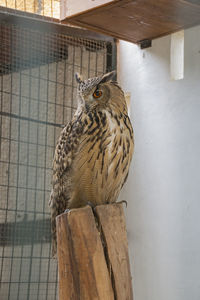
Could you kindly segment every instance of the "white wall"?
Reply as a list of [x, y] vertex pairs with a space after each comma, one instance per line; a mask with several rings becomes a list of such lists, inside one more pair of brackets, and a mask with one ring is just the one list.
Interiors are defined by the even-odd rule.
[[135, 152], [127, 184], [120, 198], [128, 200], [127, 223], [134, 292], [134, 300], [200, 300], [200, 294], [200, 26], [185, 31], [185, 76], [183, 80], [173, 82], [170, 78], [170, 36], [153, 41], [153, 47], [142, 51], [137, 45], [121, 41], [118, 48], [118, 78], [124, 90], [131, 93], [131, 117], [135, 134]]

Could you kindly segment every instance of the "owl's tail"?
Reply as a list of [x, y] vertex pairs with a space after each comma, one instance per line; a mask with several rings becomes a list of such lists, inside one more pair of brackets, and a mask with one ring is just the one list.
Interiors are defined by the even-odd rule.
[[52, 257], [55, 258], [56, 258], [57, 250], [57, 243], [56, 226], [56, 217], [59, 213], [56, 208], [56, 207], [52, 206], [54, 207], [51, 207], [51, 225], [52, 241]]
[[56, 194], [52, 191], [50, 198], [49, 204], [51, 212], [51, 224], [52, 242], [52, 257], [55, 258], [56, 258], [57, 254], [57, 243], [56, 224], [56, 217], [60, 214], [64, 212], [67, 208], [65, 205], [65, 203], [67, 203], [66, 199], [62, 196], [64, 195], [54, 195]]

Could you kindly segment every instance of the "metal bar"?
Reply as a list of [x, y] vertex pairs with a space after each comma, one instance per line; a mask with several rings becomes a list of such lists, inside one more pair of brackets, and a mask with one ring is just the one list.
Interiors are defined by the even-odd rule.
[[[33, 191], [36, 190], [34, 188], [26, 187], [18, 187], [19, 191], [21, 189], [27, 190], [26, 189]], [[37, 192], [38, 191], [44, 192], [45, 191], [49, 193], [51, 191], [47, 189], [45, 190], [46, 189], [41, 189], [37, 188]], [[11, 185], [9, 185], [9, 188], [17, 188], [17, 186]], [[7, 185], [5, 185], [1, 184], [0, 186], [5, 187], [7, 187]], [[21, 210], [21, 211], [25, 211], [23, 210]], [[19, 210], [20, 212], [20, 208]]]
[[9, 8], [1, 7], [0, 5], [0, 21], [6, 22], [12, 24], [19, 24], [27, 28], [33, 29], [41, 31], [51, 32], [52, 33], [56, 32], [60, 34], [63, 34], [75, 37], [78, 37], [82, 39], [84, 38], [94, 40], [98, 40], [102, 41], [111, 42], [114, 40], [112, 37], [105, 35], [93, 32], [93, 31], [73, 27], [63, 24], [61, 24], [59, 20], [54, 18], [51, 18], [30, 13], [26, 12], [19, 11], [18, 10], [16, 15], [16, 10]]
[[[5, 246], [3, 246], [2, 253], [2, 259], [0, 275], [0, 283], [2, 280], [3, 272], [4, 260], [5, 250]], [[8, 209], [8, 186], [4, 186], [7, 188], [6, 193], [7, 191], [6, 199], [7, 199], [5, 215], [5, 225], [7, 222], [8, 212], [7, 207]], [[2, 143], [2, 122], [3, 120], [1, 115], [1, 119], [0, 134], [0, 158], [2, 154], [1, 152], [2, 150], [1, 151]], [[1, 92], [1, 112], [3, 109], [3, 95]], [[1, 90], [3, 90], [3, 77], [1, 77]]]
[[[30, 262], [28, 278], [28, 284], [27, 295], [27, 299], [29, 299], [30, 295], [31, 276], [32, 270], [33, 260], [32, 258], [33, 254], [34, 240], [34, 236], [32, 232], [31, 247]], [[31, 104], [30, 106], [31, 96], [31, 78], [29, 75], [29, 101], [28, 114], [28, 118], [30, 118]], [[35, 196], [34, 203], [34, 212], [33, 217], [34, 215], [33, 223], [34, 225], [32, 226], [35, 226], [36, 214], [36, 198]], [[28, 186], [29, 180], [29, 166], [27, 166], [26, 171], [26, 186]], [[28, 209], [28, 190], [26, 190], [26, 200], [25, 204], [26, 212]], [[32, 139], [31, 138], [30, 127], [30, 122], [28, 122], [28, 140]], [[36, 148], [36, 165], [37, 167], [38, 161], [38, 145]], [[37, 186], [37, 172], [38, 168], [36, 167], [35, 182], [35, 190]], [[29, 146], [30, 144], [28, 142], [28, 152], [27, 165], [29, 165]], [[38, 140], [38, 125], [37, 123], [36, 136], [36, 140]], [[37, 116], [39, 119], [39, 114], [37, 110]], [[31, 70], [30, 68], [29, 73], [31, 76]], [[23, 245], [22, 247], [22, 254], [23, 252]], [[36, 189], [35, 192], [36, 194]]]
[[[74, 104], [73, 97], [73, 93], [74, 79], [74, 66], [73, 64], [72, 71], [72, 75], [73, 73], [72, 77], [71, 92], [71, 106], [72, 108]], [[75, 48], [73, 45], [73, 52], [72, 59], [72, 63], [74, 63], [75, 59]], [[73, 109], [71, 112], [71, 119], [73, 116]]]
[[56, 127], [58, 127], [62, 128], [63, 126], [64, 125], [60, 124], [49, 122], [38, 120], [27, 117], [19, 116], [15, 114], [4, 112], [0, 112], [1, 117], [2, 116], [6, 116], [11, 118], [20, 119], [18, 120], [23, 120], [31, 122], [38, 123], [51, 126]]
[[[12, 279], [13, 261], [14, 248], [15, 242], [15, 236], [14, 234], [12, 241], [12, 250], [11, 259], [10, 274], [10, 278], [8, 288], [8, 300], [10, 297], [11, 283]], [[9, 153], [8, 160], [8, 185], [9, 187], [10, 181], [9, 183], [10, 175], [10, 164], [11, 146], [11, 141], [9, 140], [9, 145], [8, 149]], [[12, 120], [10, 117], [9, 132], [9, 139], [11, 138], [11, 124]], [[7, 207], [8, 209], [9, 197], [9, 193], [10, 189], [8, 187], [7, 191]], [[13, 77], [11, 73], [11, 76], [10, 89], [12, 95], [12, 87]], [[10, 111], [11, 113], [12, 103], [12, 98], [10, 94]], [[12, 44], [12, 39], [13, 37], [11, 33], [10, 37], [11, 41], [11, 46]], [[15, 215], [15, 225], [16, 223], [16, 213]], [[17, 208], [17, 200], [16, 202], [16, 210]]]
[[[50, 266], [51, 252], [51, 248], [49, 248], [49, 256], [48, 261], [47, 272], [47, 276], [46, 293], [46, 300], [48, 300], [48, 294], [49, 286], [49, 282]], [[55, 88], [55, 105], [54, 107], [55, 111], [54, 118], [54, 122], [56, 122], [56, 109], [57, 93], [57, 81], [56, 83]], [[56, 61], [56, 68], [55, 66], [56, 71], [56, 82], [57, 80], [58, 78], [58, 64]], [[56, 135], [55, 126], [54, 128], [54, 149], [56, 145]]]
[[[18, 118], [22, 118], [20, 119], [24, 118], [25, 121], [26, 119], [26, 117], [19, 116], [16, 114], [12, 114], [5, 112], [0, 112], [1, 115], [12, 117]], [[60, 106], [58, 105], [66, 107], [71, 108], [71, 105], [67, 105], [63, 104], [64, 105], [58, 104], [56, 105]], [[2, 94], [6, 94], [10, 95], [10, 93], [6, 91], [2, 91], [0, 89], [0, 92], [2, 92]], [[71, 85], [66, 84], [65, 86], [63, 83], [63, 88], [64, 86], [67, 87], [71, 87]], [[12, 96], [18, 96], [18, 94], [15, 94], [13, 91]], [[41, 100], [38, 102], [46, 103], [46, 101], [42, 100]], [[49, 101], [49, 104], [54, 104], [54, 102]], [[37, 100], [37, 99], [33, 97], [32, 100], [38, 101]], [[28, 98], [23, 96], [22, 98], [27, 99], [25, 98]], [[50, 81], [48, 82], [52, 82], [54, 81]], [[42, 78], [37, 78], [40, 79]], [[33, 118], [32, 120], [34, 120]]]
[[88, 52], [88, 79], [90, 76], [90, 52]]
[[[36, 211], [28, 210], [27, 211], [25, 210], [18, 209], [17, 212], [22, 212], [23, 213], [28, 212], [26, 213], [34, 214], [35, 212]], [[1, 207], [0, 209], [1, 211], [5, 211], [16, 212], [16, 209], [4, 208]], [[50, 213], [45, 212], [41, 212], [37, 211], [37, 214], [45, 214], [49, 216], [50, 216]], [[33, 188], [32, 190], [34, 190]], [[49, 192], [50, 194], [50, 191]]]
[[[10, 165], [18, 166], [29, 167], [37, 167], [37, 168], [42, 170], [43, 169], [48, 170], [52, 170], [52, 168], [43, 167], [35, 165], [30, 164], [18, 163], [13, 162], [9, 162]], [[1, 163], [8, 163], [6, 161], [0, 160]], [[29, 143], [25, 143], [29, 145], [31, 144]]]
[[[17, 296], [17, 300], [19, 300], [20, 294], [20, 289], [21, 285], [20, 285], [22, 269], [22, 263], [20, 264], [19, 281], [19, 285], [17, 286], [17, 290], [16, 294]], [[17, 185], [16, 202], [16, 208], [19, 199], [18, 195], [19, 195], [19, 165], [17, 167]], [[19, 95], [19, 116], [21, 113], [21, 98], [22, 80], [21, 73], [19, 74], [20, 78], [20, 82]], [[19, 118], [18, 133], [18, 138], [20, 141], [20, 131], [21, 121]], [[18, 141], [18, 157], [17, 161], [19, 161], [20, 148], [20, 144]], [[21, 260], [22, 262], [22, 257]]]
[[[39, 271], [38, 285], [37, 288], [37, 299], [39, 300], [39, 287], [41, 280], [41, 265], [42, 253], [42, 249], [43, 241], [41, 240], [40, 250], [40, 254], [39, 257], [40, 255]], [[38, 80], [38, 108], [37, 106], [38, 110], [38, 117], [39, 115], [39, 106], [40, 90], [40, 80]], [[35, 186], [35, 202], [36, 200], [36, 192], [37, 186]], [[44, 220], [44, 211], [41, 212], [41, 213], [43, 217]], [[40, 76], [40, 66], [39, 68], [39, 78]], [[38, 138], [38, 131], [37, 133], [37, 140]]]
[[[42, 209], [43, 213], [45, 211], [45, 207], [46, 193], [45, 191], [46, 187], [46, 171], [44, 174], [44, 186], [43, 201], [43, 205]], [[47, 81], [47, 102], [46, 119], [47, 122], [48, 118], [48, 108], [49, 110], [48, 100], [49, 96], [48, 98], [49, 88], [48, 90], [49, 85], [49, 81]], [[46, 124], [45, 133], [45, 149], [46, 147], [47, 141], [47, 126]], [[47, 71], [47, 78], [49, 78], [50, 74], [49, 70], [49, 66], [48, 64]], [[46, 167], [47, 160], [46, 153], [46, 149], [45, 150], [45, 159], [44, 164]], [[50, 258], [50, 252], [51, 247], [49, 247], [49, 255], [48, 255]], [[47, 290], [46, 288], [46, 292], [47, 294]], [[49, 266], [48, 267], [49, 269]]]
[[[10, 139], [11, 143], [13, 141], [14, 142], [18, 142], [19, 141], [21, 143], [27, 144], [27, 142], [24, 141], [19, 139], [20, 140], [16, 139], [11, 138], [11, 139], [4, 137], [0, 138], [3, 140], [5, 140], [9, 141]], [[30, 145], [37, 145], [37, 143], [31, 142], [29, 142]], [[53, 148], [53, 146], [51, 145], [46, 145], [47, 148]], [[44, 146], [44, 144], [42, 144], [38, 143], [39, 146]]]
[[[66, 87], [67, 87], [66, 82], [67, 81], [66, 74], [66, 66], [67, 68], [66, 58], [64, 61], [64, 72], [63, 87], [63, 102], [62, 104], [64, 108], [65, 103], [65, 99]], [[64, 109], [63, 109], [62, 120], [62, 124], [64, 124], [64, 119], [65, 121], [64, 116]]]

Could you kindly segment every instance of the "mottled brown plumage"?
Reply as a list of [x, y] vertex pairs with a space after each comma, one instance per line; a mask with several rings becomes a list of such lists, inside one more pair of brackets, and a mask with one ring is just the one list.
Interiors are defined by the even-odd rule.
[[115, 202], [123, 185], [127, 178], [133, 151], [133, 130], [127, 112], [127, 107], [123, 91], [119, 86], [117, 82], [111, 80], [115, 73], [111, 72], [101, 77], [97, 77], [83, 81], [77, 74], [76, 78], [78, 83], [78, 108], [72, 120], [62, 131], [56, 147], [53, 164], [52, 189], [50, 200], [50, 204], [52, 219], [53, 248], [52, 250], [53, 256], [56, 252], [56, 230], [55, 217], [68, 209], [81, 207], [90, 202], [96, 205]]

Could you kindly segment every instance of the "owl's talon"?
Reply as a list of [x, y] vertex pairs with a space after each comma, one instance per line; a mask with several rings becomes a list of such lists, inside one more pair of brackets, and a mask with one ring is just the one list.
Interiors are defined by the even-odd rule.
[[66, 213], [67, 213], [71, 210], [69, 209], [67, 209], [63, 212]]
[[121, 204], [125, 203], [126, 207], [126, 209], [128, 204], [126, 200], [122, 200], [122, 201], [117, 202], [117, 204], [120, 204], [123, 203]]
[[93, 211], [95, 207], [95, 206], [92, 202], [88, 201], [86, 205], [90, 206]]

